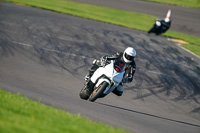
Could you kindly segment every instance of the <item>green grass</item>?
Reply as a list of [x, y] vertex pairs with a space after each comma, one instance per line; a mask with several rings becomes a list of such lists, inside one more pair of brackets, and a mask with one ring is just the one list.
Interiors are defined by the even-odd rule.
[[[96, 20], [126, 27], [144, 31], [148, 31], [152, 26], [156, 18], [155, 16], [148, 15], [140, 13], [126, 11], [103, 7], [98, 6], [79, 3], [65, 0], [3, 0], [6, 1], [14, 2], [30, 6], [37, 7], [54, 11], [86, 18]], [[185, 34], [172, 31], [168, 31], [163, 35], [170, 37], [184, 40], [185, 41], [192, 45], [193, 46], [188, 45], [187, 47], [191, 50], [194, 50], [188, 47], [190, 47], [197, 46], [195, 47], [200, 47], [200, 38], [198, 37], [193, 36]], [[196, 50], [195, 49], [194, 53], [200, 56], [200, 51]]]
[[146, 1], [158, 2], [161, 3], [168, 4], [180, 6], [194, 8], [199, 8], [200, 10], [200, 0], [143, 0]]
[[112, 127], [101, 123], [96, 123], [92, 121], [82, 117], [79, 115], [71, 114], [61, 110], [41, 104], [41, 103], [33, 101], [22, 96], [18, 94], [12, 94], [8, 92], [4, 91], [0, 89], [0, 132], [3, 133], [95, 133], [127, 133], [127, 132], [121, 129]]
[[200, 54], [200, 47], [195, 45], [191, 45], [183, 44], [182, 46], [187, 49], [194, 52], [194, 53], [198, 53], [199, 56]]

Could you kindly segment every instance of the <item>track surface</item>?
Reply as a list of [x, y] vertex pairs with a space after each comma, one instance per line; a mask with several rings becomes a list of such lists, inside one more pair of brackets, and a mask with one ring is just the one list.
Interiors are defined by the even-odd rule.
[[[0, 4], [0, 86], [7, 90], [17, 93], [20, 93], [28, 97], [59, 108], [75, 113], [79, 113], [95, 121], [99, 121], [138, 133], [199, 133], [200, 131], [200, 70], [200, 59], [188, 53], [172, 42], [167, 41], [167, 38], [151, 35], [138, 31], [112, 25], [66, 15], [29, 7], [20, 6], [9, 3], [1, 3]], [[138, 67], [133, 83], [126, 85], [124, 93], [122, 97], [118, 97], [112, 94], [93, 103], [79, 99], [79, 92], [84, 83], [83, 78], [91, 64], [92, 60], [106, 54], [110, 54], [118, 51], [122, 51], [128, 46], [133, 46], [137, 51], [137, 55], [136, 62]]]
[[[172, 24], [170, 30], [176, 31], [195, 36], [200, 37], [200, 10], [190, 8], [186, 8], [169, 5], [156, 3], [143, 1], [139, 0], [72, 0], [74, 1], [103, 6], [105, 6], [118, 9], [130, 11], [139, 12], [152, 15], [157, 17], [160, 18], [165, 18], [165, 17], [167, 13], [168, 9], [172, 9], [172, 15], [171, 13], [172, 19]], [[153, 24], [155, 22], [152, 22], [152, 26]]]

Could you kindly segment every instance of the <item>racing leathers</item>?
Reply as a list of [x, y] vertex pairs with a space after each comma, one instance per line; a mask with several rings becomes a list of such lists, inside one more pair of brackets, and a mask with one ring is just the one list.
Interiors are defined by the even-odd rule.
[[[117, 96], [121, 96], [123, 92], [123, 85], [124, 83], [128, 83], [132, 82], [134, 73], [135, 73], [136, 69], [136, 64], [134, 60], [133, 61], [127, 64], [126, 62], [126, 64], [125, 73], [122, 81], [119, 85], [114, 91], [113, 89], [113, 93], [117, 95]], [[97, 60], [95, 59], [92, 64], [92, 66], [89, 71], [88, 76], [87, 74], [85, 78], [86, 80], [90, 78], [97, 69], [101, 66], [103, 66], [111, 60], [118, 60], [118, 59], [123, 61], [123, 53], [118, 52], [114, 54], [109, 56], [108, 55], [104, 56], [99, 60]], [[95, 84], [90, 81], [89, 80], [88, 84], [90, 87], [88, 88], [93, 88], [94, 85]]]

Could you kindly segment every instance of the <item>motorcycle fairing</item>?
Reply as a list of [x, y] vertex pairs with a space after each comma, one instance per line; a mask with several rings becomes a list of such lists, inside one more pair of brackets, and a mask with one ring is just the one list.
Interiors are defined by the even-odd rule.
[[[112, 62], [104, 67], [100, 67], [96, 70], [91, 78], [91, 81], [94, 83], [96, 83], [97, 79], [101, 76], [104, 75], [110, 79], [111, 80], [117, 83], [120, 83], [122, 81], [124, 73], [125, 73], [125, 71], [121, 72], [120, 73], [115, 70], [113, 66], [114, 62], [113, 64], [113, 61], [110, 61]], [[109, 84], [111, 84], [110, 81]]]

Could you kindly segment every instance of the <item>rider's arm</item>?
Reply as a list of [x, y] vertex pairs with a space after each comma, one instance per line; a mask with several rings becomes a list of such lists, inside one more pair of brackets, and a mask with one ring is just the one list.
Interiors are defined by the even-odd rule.
[[103, 66], [110, 61], [113, 60], [120, 58], [122, 55], [123, 54], [118, 52], [112, 55], [106, 55], [100, 58], [99, 63], [100, 61], [101, 66]]
[[123, 53], [118, 52], [112, 55], [108, 55], [106, 56], [107, 60], [114, 60], [121, 57]]
[[129, 83], [132, 82], [134, 74], [136, 70], [136, 65], [134, 60], [129, 66], [126, 71], [127, 71], [126, 74], [125, 78], [123, 82], [125, 83]]

